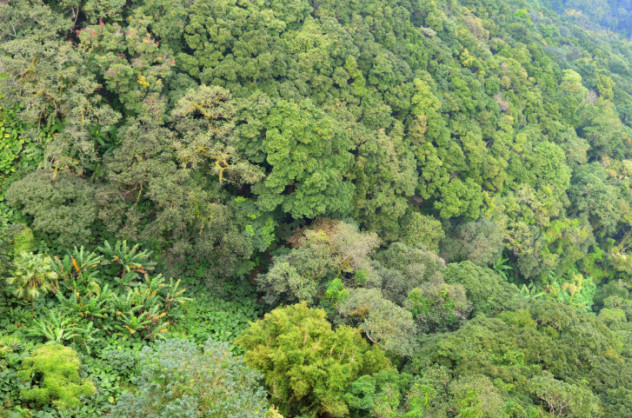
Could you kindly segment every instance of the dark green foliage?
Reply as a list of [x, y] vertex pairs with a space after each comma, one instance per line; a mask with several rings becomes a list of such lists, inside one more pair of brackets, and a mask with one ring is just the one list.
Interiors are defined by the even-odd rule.
[[268, 407], [264, 390], [259, 384], [260, 374], [249, 369], [240, 358], [236, 358], [225, 343], [207, 342], [202, 353], [194, 343], [182, 340], [168, 340], [157, 344], [154, 350], [146, 346], [140, 354], [140, 376], [135, 380], [139, 390], [134, 394], [124, 394], [112, 412], [113, 417], [194, 417], [217, 416], [248, 417], [265, 417]]
[[41, 170], [33, 173], [12, 184], [5, 195], [9, 205], [22, 209], [23, 213], [32, 219], [31, 227], [35, 231], [54, 241], [63, 248], [70, 248], [75, 245], [82, 245], [88, 243], [91, 233], [90, 228], [95, 220], [97, 207], [95, 199], [94, 188], [82, 178], [70, 172], [57, 173], [50, 171]]
[[[601, 407], [608, 414], [616, 415], [627, 401], [613, 394], [621, 392], [632, 375], [629, 361], [619, 354], [619, 343], [615, 335], [595, 317], [554, 302], [535, 302], [526, 310], [503, 313], [493, 319], [482, 317], [475, 318], [455, 333], [431, 344], [420, 352], [430, 354], [433, 360], [450, 367], [457, 376], [481, 373], [492, 379], [496, 390], [504, 391], [510, 386], [516, 390], [516, 395], [529, 393], [536, 394], [540, 402], [550, 411], [561, 407], [586, 408], [598, 417]], [[525, 408], [530, 404], [529, 398], [517, 396], [512, 399]], [[537, 377], [540, 370], [545, 370], [544, 374]], [[527, 379], [534, 379], [532, 386]], [[618, 372], [608, 371], [611, 367]], [[554, 404], [547, 404], [546, 398]]]
[[515, 299], [518, 293], [517, 288], [505, 282], [492, 270], [488, 268], [477, 266], [467, 260], [466, 262], [449, 264], [444, 272], [445, 276], [445, 281], [450, 284], [459, 285], [463, 286], [468, 299], [472, 304], [474, 314], [484, 313], [485, 315], [496, 314], [504, 310], [508, 310], [515, 306]]
[[482, 217], [480, 220], [463, 224], [456, 227], [443, 242], [442, 249], [442, 253], [447, 260], [456, 262], [469, 260], [475, 264], [484, 266], [492, 263], [499, 258], [504, 246], [500, 232], [497, 225], [493, 222]]

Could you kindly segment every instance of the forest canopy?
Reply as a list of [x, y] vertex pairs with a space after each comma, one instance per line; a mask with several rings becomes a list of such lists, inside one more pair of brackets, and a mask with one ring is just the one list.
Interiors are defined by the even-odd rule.
[[632, 412], [632, 94], [631, 6], [626, 1], [438, 0], [4, 0], [0, 6], [0, 416], [227, 417], [621, 417]]

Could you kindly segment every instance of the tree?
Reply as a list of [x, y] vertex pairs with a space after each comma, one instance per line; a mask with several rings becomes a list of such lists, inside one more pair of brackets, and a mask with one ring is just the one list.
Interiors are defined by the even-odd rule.
[[411, 211], [402, 219], [402, 235], [403, 241], [412, 246], [423, 246], [433, 251], [437, 252], [439, 248], [439, 243], [444, 239], [445, 234], [440, 221], [432, 216], [422, 214], [416, 211]]
[[379, 284], [386, 298], [398, 304], [403, 305], [411, 290], [426, 283], [442, 279], [442, 271], [446, 263], [434, 252], [421, 248], [411, 247], [402, 243], [396, 242], [385, 249], [376, 253], [375, 258], [377, 271], [380, 277]]
[[600, 163], [592, 163], [577, 168], [573, 173], [573, 180], [569, 190], [569, 196], [572, 204], [569, 213], [578, 216], [586, 216], [594, 230], [598, 233], [610, 235], [616, 231], [618, 224], [628, 210], [629, 203], [621, 198], [615, 186], [609, 183], [605, 168]]
[[125, 2], [124, 0], [59, 0], [60, 5], [65, 8], [69, 8], [73, 18], [77, 19], [80, 13], [85, 15], [91, 23], [96, 23], [100, 20], [117, 20], [122, 18]]
[[96, 218], [97, 206], [93, 186], [84, 179], [74, 173], [67, 171], [56, 173], [52, 171], [42, 169], [28, 175], [20, 180], [11, 184], [5, 195], [8, 205], [21, 209], [24, 214], [31, 216], [33, 220], [31, 226], [32, 230], [54, 240], [61, 248], [70, 248], [75, 245], [87, 244], [91, 233], [91, 227]]
[[404, 405], [406, 395], [410, 387], [412, 379], [411, 375], [404, 373], [399, 373], [395, 370], [383, 370], [371, 376], [366, 375], [361, 377], [353, 383], [344, 398], [348, 403], [352, 417], [372, 416], [379, 417], [398, 416]]
[[252, 190], [257, 196], [257, 203], [261, 210], [269, 212], [279, 208], [296, 219], [313, 218], [320, 216], [344, 216], [351, 213], [354, 186], [349, 177], [349, 169], [354, 157], [349, 151], [353, 146], [348, 132], [343, 125], [317, 107], [310, 101], [305, 101], [299, 104], [288, 101], [278, 101], [264, 119], [259, 133], [262, 137], [260, 147], [269, 168], [263, 181], [253, 186]]
[[[499, 393], [518, 410], [528, 411], [541, 404], [548, 405], [546, 399], [550, 401], [549, 412], [556, 413], [571, 406], [576, 412], [566, 412], [573, 416], [599, 416], [601, 407], [604, 413], [617, 415], [629, 405], [628, 390], [620, 390], [632, 381], [632, 367], [619, 353], [617, 336], [592, 314], [582, 312], [558, 302], [531, 300], [523, 309], [502, 312], [495, 318], [477, 316], [454, 333], [444, 334], [428, 340], [411, 363], [420, 366], [419, 373], [424, 373], [432, 364], [447, 365], [454, 377], [478, 375], [487, 376], [493, 382], [494, 392]], [[509, 387], [513, 387], [511, 392], [504, 391]]]
[[449, 181], [441, 191], [441, 195], [440, 199], [436, 201], [434, 207], [438, 210], [442, 218], [447, 219], [460, 216], [464, 216], [468, 219], [477, 219], [480, 214], [480, 209], [483, 203], [482, 189], [474, 180], [469, 178], [464, 181], [457, 178]]
[[[99, 147], [93, 133], [97, 125], [104, 132], [114, 127], [122, 117], [103, 101], [98, 91], [101, 87], [86, 62], [86, 54], [68, 41], [74, 20], [57, 12], [40, 0], [28, 0], [1, 5], [0, 20], [0, 55], [2, 59], [0, 74], [6, 74], [0, 81], [0, 93], [4, 106], [17, 109], [21, 120], [25, 126], [25, 134], [33, 138], [40, 137], [50, 143], [46, 147], [45, 167], [55, 171], [70, 167], [80, 173], [96, 169]], [[57, 130], [56, 135], [47, 137], [46, 131]]]
[[[201, 170], [211, 164], [201, 163], [206, 158], [199, 156], [200, 171], [191, 169], [191, 161], [184, 157], [192, 148], [186, 148], [186, 144], [197, 133], [201, 136], [207, 135], [208, 123], [203, 123], [203, 132], [193, 130], [187, 138], [180, 138], [176, 132], [154, 121], [131, 120], [119, 130], [120, 145], [104, 158], [104, 166], [109, 182], [96, 191], [100, 204], [98, 216], [112, 232], [116, 231], [121, 239], [138, 240], [147, 244], [167, 248], [170, 265], [198, 259], [211, 264], [210, 275], [223, 277], [246, 274], [252, 266], [249, 259], [252, 255], [255, 237], [246, 231], [246, 225], [255, 223], [246, 205], [235, 200], [213, 174], [202, 175]], [[179, 120], [177, 127], [191, 127], [184, 118]]]
[[320, 414], [338, 417], [349, 415], [349, 407], [344, 396], [351, 384], [363, 375], [369, 375], [392, 366], [382, 350], [376, 346], [371, 347], [361, 336], [359, 330], [344, 325], [333, 330], [325, 318], [325, 311], [321, 309], [311, 309], [303, 302], [299, 304], [278, 308], [265, 315], [263, 319], [253, 323], [234, 342], [245, 350], [244, 359], [247, 365], [262, 372], [273, 403], [278, 406], [283, 415], [307, 414], [311, 415]]
[[[188, 10], [188, 19], [184, 31], [184, 42], [178, 46], [183, 50], [178, 55], [179, 64], [183, 71], [206, 84], [222, 85], [231, 88], [245, 86], [255, 83], [265, 83], [276, 77], [286, 76], [288, 70], [284, 52], [281, 46], [280, 36], [288, 26], [302, 21], [309, 9], [307, 2], [290, 3], [280, 2], [251, 3], [244, 7], [235, 7], [235, 0], [221, 2], [216, 8], [202, 2], [195, 2]], [[206, 28], [209, 22], [214, 29], [209, 33]], [[241, 33], [239, 37], [230, 36], [231, 33]]]
[[418, 332], [425, 333], [443, 332], [456, 329], [462, 325], [469, 317], [472, 311], [472, 303], [467, 299], [465, 288], [460, 284], [447, 284], [440, 276], [423, 283], [410, 291], [404, 304], [405, 308], [411, 312], [417, 326]]
[[540, 189], [545, 188], [549, 188], [558, 193], [563, 193], [569, 188], [571, 177], [571, 171], [566, 162], [566, 157], [563, 149], [553, 143], [544, 141], [537, 144], [533, 149], [533, 153], [530, 159], [532, 176], [536, 179], [534, 186]]
[[505, 403], [498, 389], [494, 385], [489, 377], [482, 375], [469, 375], [458, 378], [450, 384], [450, 391], [454, 399], [455, 406], [459, 413], [458, 416], [473, 417], [498, 417], [505, 416], [504, 411]]
[[80, 29], [77, 34], [91, 70], [103, 77], [107, 89], [116, 95], [119, 101], [124, 105], [126, 116], [136, 115], [142, 120], [163, 121], [166, 109], [166, 99], [162, 93], [165, 85], [171, 76], [171, 69], [175, 64], [171, 51], [156, 41], [149, 30], [150, 20], [142, 16], [133, 15], [128, 17], [125, 29], [118, 24], [100, 24]]
[[492, 221], [484, 218], [482, 218], [474, 222], [469, 222], [456, 226], [454, 229], [442, 243], [442, 256], [449, 261], [463, 261], [468, 260], [478, 265], [488, 265], [496, 261], [500, 256], [504, 246], [501, 233], [498, 226]]
[[286, 254], [274, 257], [273, 264], [268, 272], [257, 277], [257, 283], [260, 290], [265, 294], [264, 298], [269, 305], [281, 302], [292, 303], [304, 300], [311, 306], [316, 306], [325, 294], [327, 286], [332, 280], [339, 279], [347, 288], [363, 284], [379, 285], [380, 278], [376, 273], [371, 262], [370, 254], [379, 242], [375, 234], [359, 232], [356, 226], [337, 221], [318, 223], [300, 233], [296, 247]]
[[452, 263], [448, 265], [444, 272], [446, 283], [455, 285], [458, 284], [462, 285], [465, 290], [468, 300], [472, 305], [474, 315], [484, 313], [488, 315], [498, 313], [512, 308], [513, 304], [512, 300], [517, 297], [518, 290], [515, 286], [503, 281], [501, 277], [491, 269], [478, 266], [468, 261], [458, 263]]
[[176, 148], [179, 161], [184, 165], [185, 169], [204, 170], [218, 176], [220, 184], [232, 183], [238, 186], [257, 184], [264, 176], [263, 170], [257, 165], [251, 163], [243, 157], [237, 148], [238, 139], [235, 134], [235, 128], [236, 104], [229, 91], [220, 87], [202, 86], [196, 89], [189, 90], [177, 103], [171, 115], [176, 129], [181, 136], [177, 142]]
[[546, 406], [548, 410], [552, 415], [559, 416], [596, 417], [603, 416], [603, 412], [601, 407], [599, 398], [588, 388], [584, 385], [578, 384], [571, 384], [555, 379], [551, 373], [544, 371], [530, 379], [527, 383], [528, 390], [539, 398]]
[[408, 311], [383, 297], [380, 289], [363, 289], [352, 289], [347, 298], [338, 303], [338, 312], [352, 324], [357, 324], [371, 342], [378, 345], [387, 351], [403, 357], [411, 356], [413, 348], [416, 329], [412, 314]]
[[413, 195], [418, 181], [414, 157], [409, 146], [403, 138], [403, 128], [399, 124], [387, 135], [382, 129], [375, 136], [367, 129], [365, 142], [359, 146], [358, 155], [354, 163], [355, 182], [356, 192], [354, 199], [354, 215], [368, 230], [378, 232], [383, 239], [390, 240], [395, 240], [407, 231], [400, 231], [400, 221], [406, 212], [408, 206], [407, 199]]

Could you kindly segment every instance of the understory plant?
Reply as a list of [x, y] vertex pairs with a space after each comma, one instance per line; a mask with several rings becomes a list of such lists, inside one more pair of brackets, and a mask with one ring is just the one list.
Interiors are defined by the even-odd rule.
[[167, 340], [158, 342], [154, 348], [145, 347], [140, 354], [140, 374], [136, 380], [139, 389], [133, 393], [123, 394], [111, 414], [116, 417], [232, 417], [240, 418], [266, 417], [269, 408], [265, 391], [259, 382], [262, 376], [245, 365], [242, 359], [234, 356], [230, 351], [228, 344], [208, 341], [201, 351], [194, 343], [184, 340]]
[[80, 378], [80, 370], [81, 364], [77, 353], [70, 348], [59, 345], [46, 345], [33, 351], [31, 356], [24, 359], [18, 375], [19, 379], [26, 383], [27, 387], [21, 391], [20, 396], [23, 401], [42, 406], [52, 404], [59, 409], [73, 408], [80, 404], [80, 397], [93, 395], [97, 391], [90, 378]]

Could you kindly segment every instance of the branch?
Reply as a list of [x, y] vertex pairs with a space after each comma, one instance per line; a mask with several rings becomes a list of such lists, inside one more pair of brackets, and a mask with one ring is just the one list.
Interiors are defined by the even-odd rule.
[[383, 346], [372, 338], [369, 333], [368, 330], [365, 330], [365, 333], [367, 337], [373, 344], [377, 345], [382, 348], [384, 348]]

